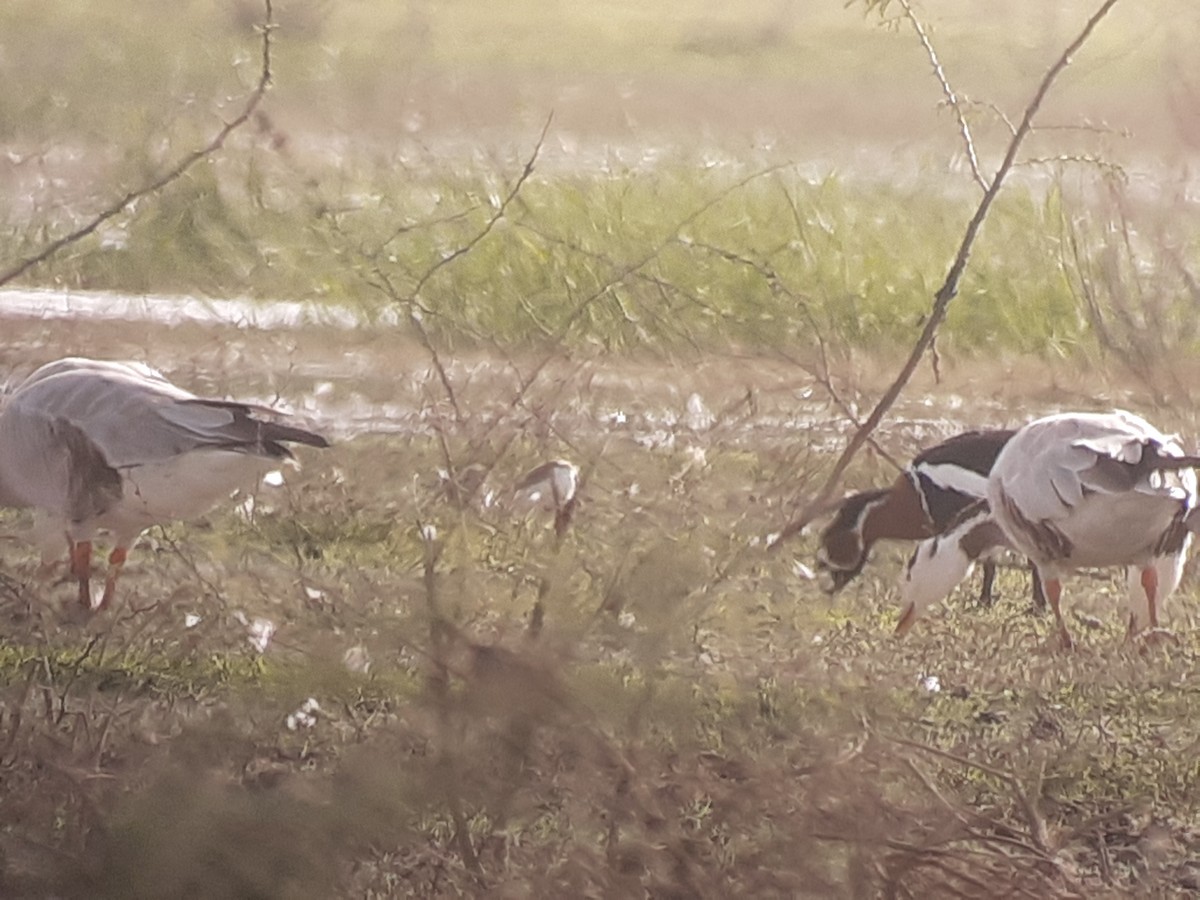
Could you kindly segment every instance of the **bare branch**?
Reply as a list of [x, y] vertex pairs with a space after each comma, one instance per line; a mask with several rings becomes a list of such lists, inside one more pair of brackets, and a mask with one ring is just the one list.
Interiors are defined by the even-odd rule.
[[0, 286], [8, 284], [67, 247], [76, 243], [95, 232], [100, 226], [128, 209], [141, 199], [157, 193], [181, 177], [196, 164], [211, 156], [221, 149], [231, 134], [247, 122], [256, 111], [272, 81], [271, 58], [271, 41], [274, 28], [272, 0], [264, 0], [265, 20], [259, 28], [261, 35], [261, 63], [258, 81], [238, 115], [224, 125], [207, 144], [191, 152], [160, 176], [129, 192], [105, 208], [82, 226], [49, 243], [35, 254], [22, 260], [9, 269], [0, 273]]
[[967, 226], [962, 241], [942, 286], [936, 293], [929, 317], [905, 364], [864, 422], [856, 431], [835, 463], [822, 488], [795, 519], [782, 529], [770, 546], [775, 548], [786, 538], [799, 533], [817, 516], [834, 492], [848, 466], [904, 389], [926, 351], [932, 344], [951, 302], [957, 294], [960, 281], [979, 232], [1001, 188], [1005, 178], [1014, 165], [1018, 151], [1033, 127], [1033, 121], [1051, 87], [1095, 29], [1116, 4], [1118, 0], [1106, 0], [1088, 20], [1080, 32], [1045, 73], [1026, 109], [994, 177]]
[[516, 199], [525, 183], [532, 175], [553, 119], [553, 112], [547, 118], [533, 150], [517, 180], [481, 230], [472, 238], [436, 263], [421, 276], [411, 293], [411, 297], [415, 300], [420, 294], [425, 284], [441, 269], [468, 253], [483, 240], [504, 217], [510, 204]]
[[509, 207], [533, 173], [553, 118], [552, 113], [547, 118], [533, 149], [515, 183], [480, 230], [466, 242], [438, 260], [423, 273], [407, 297], [401, 295], [378, 262], [382, 249], [403, 231], [396, 230], [373, 256], [373, 272], [378, 281], [375, 285], [392, 301], [407, 306], [409, 321], [422, 345], [430, 357], [459, 424], [463, 424], [464, 418], [454, 387], [430, 333], [424, 323], [424, 317], [432, 312], [420, 302], [420, 294], [423, 288], [437, 272], [469, 253], [484, 240], [505, 216]]
[[1027, 791], [1013, 772], [975, 761], [935, 746], [896, 736], [880, 735], [891, 742], [936, 756], [964, 767], [971, 768], [1001, 780], [1008, 785], [1025, 818], [1029, 836], [1035, 850], [1049, 859], [1053, 856], [1049, 834], [1044, 818], [1037, 809], [1033, 796], [1040, 794], [1045, 769], [1044, 760], [1039, 766], [1035, 780], [1033, 792]]
[[674, 224], [670, 231], [646, 253], [639, 258], [623, 266], [593, 291], [579, 301], [552, 336], [551, 342], [554, 349], [538, 363], [524, 379], [514, 403], [519, 402], [532, 386], [549, 363], [561, 350], [561, 343], [587, 311], [593, 305], [616, 286], [639, 272], [660, 256], [665, 248], [678, 241], [682, 231], [719, 203], [756, 180], [790, 166], [792, 164], [777, 164], [752, 173], [725, 188]]
[[951, 86], [935, 50], [922, 23], [913, 10], [909, 0], [898, 0], [926, 52], [934, 72], [948, 103], [956, 118], [974, 180], [985, 193], [989, 185], [980, 169], [971, 131], [958, 96]]

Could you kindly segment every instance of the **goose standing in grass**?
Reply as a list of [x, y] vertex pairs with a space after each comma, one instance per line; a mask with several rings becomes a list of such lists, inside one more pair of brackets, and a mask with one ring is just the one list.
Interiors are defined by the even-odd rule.
[[[539, 507], [554, 511], [555, 549], [560, 549], [578, 503], [579, 467], [567, 460], [557, 459], [540, 464], [525, 474], [514, 487], [514, 500], [520, 505], [530, 508]], [[544, 623], [545, 609], [544, 599], [550, 587], [550, 581], [542, 575], [539, 580], [538, 594], [529, 618], [528, 635], [535, 639], [540, 635]]]
[[[835, 594], [863, 570], [873, 545], [880, 540], [923, 540], [943, 533], [963, 511], [986, 496], [988, 476], [996, 459], [1015, 431], [996, 429], [964, 432], [919, 453], [888, 488], [865, 491], [847, 496], [821, 534], [816, 568], [825, 593]], [[995, 561], [982, 550], [984, 576], [979, 601], [990, 604], [995, 573]], [[967, 564], [962, 566], [946, 592], [968, 574]], [[1043, 606], [1039, 584], [1034, 578], [1034, 604]]]
[[[958, 584], [968, 577], [976, 561], [998, 552], [1017, 550], [997, 521], [986, 501], [980, 501], [961, 512], [944, 532], [920, 543], [907, 564], [901, 586], [901, 614], [895, 631], [898, 636], [906, 634], [928, 606], [945, 599]], [[1127, 566], [1130, 635], [1158, 625], [1151, 623], [1147, 597], [1142, 581], [1142, 569]], [[1153, 561], [1158, 598], [1163, 601], [1179, 584], [1185, 559], [1186, 546], [1179, 552], [1156, 556]], [[1198, 523], [1188, 519], [1188, 529], [1194, 531]], [[1039, 577], [1035, 566], [1035, 585]]]
[[579, 479], [579, 469], [574, 463], [560, 458], [539, 465], [525, 474], [514, 488], [514, 497], [521, 505], [546, 507], [554, 512], [554, 528], [556, 536], [561, 540], [569, 527], [576, 508]]
[[[1069, 648], [1073, 643], [1060, 609], [1063, 576], [1079, 568], [1127, 566], [1130, 635], [1158, 627], [1162, 605], [1178, 585], [1195, 523], [1191, 514], [1196, 506], [1198, 457], [1186, 456], [1176, 438], [1165, 435], [1136, 415], [1120, 411], [1109, 414], [1067, 413], [1040, 418], [1019, 430], [1000, 453], [988, 479], [988, 502], [964, 520], [948, 543], [952, 550], [963, 535], [979, 528], [978, 539], [1004, 543], [1030, 558], [1037, 567], [1062, 645]], [[901, 619], [914, 618], [921, 605], [942, 588], [932, 587], [917, 596], [917, 607], [906, 607]], [[934, 563], [918, 565], [917, 582], [936, 581], [924, 568]]]
[[329, 443], [319, 435], [278, 421], [281, 415], [269, 409], [235, 401], [200, 398], [166, 380], [160, 373], [140, 363], [67, 358], [40, 367], [15, 389], [0, 412], [0, 506], [35, 509], [38, 533], [63, 535], [68, 545], [70, 572], [78, 580], [80, 605], [90, 609], [93, 604], [89, 583], [93, 537], [102, 529], [112, 533], [113, 547], [99, 609], [111, 605], [119, 572], [136, 537], [149, 526], [200, 515], [237, 489], [252, 485], [271, 467], [292, 456], [287, 441], [322, 448]]

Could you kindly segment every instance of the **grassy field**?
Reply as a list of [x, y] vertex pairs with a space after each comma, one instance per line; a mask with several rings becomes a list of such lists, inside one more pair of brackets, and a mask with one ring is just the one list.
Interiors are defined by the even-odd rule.
[[[81, 621], [69, 585], [38, 580], [33, 550], [5, 541], [0, 603], [6, 637], [0, 657], [3, 889], [10, 896], [148, 897], [623, 896], [917, 896], [1107, 896], [1188, 894], [1196, 887], [1195, 668], [1200, 650], [1190, 576], [1170, 609], [1180, 644], [1156, 651], [1123, 641], [1120, 588], [1111, 578], [1076, 578], [1067, 589], [1078, 651], [1057, 652], [1048, 621], [1028, 613], [1028, 578], [1017, 568], [1002, 574], [1000, 604], [975, 608], [972, 583], [902, 642], [890, 637], [902, 547], [882, 547], [864, 577], [831, 603], [808, 578], [812, 537], [768, 554], [762, 544], [826, 468], [848, 425], [810, 374], [785, 364], [712, 353], [700, 367], [555, 357], [550, 374], [513, 402], [533, 358], [456, 357], [457, 417], [421, 348], [374, 333], [7, 321], [9, 371], [55, 355], [48, 345], [154, 359], [185, 385], [282, 403], [308, 413], [338, 440], [285, 480], [196, 523], [149, 531], [133, 555], [117, 610]], [[938, 386], [924, 375], [853, 472], [854, 487], [882, 483], [894, 472], [881, 453], [901, 459], [962, 425], [1014, 422], [1037, 408], [1102, 405], [1095, 380], [1026, 361], [1019, 372], [952, 367]], [[560, 545], [542, 514], [512, 508], [510, 487], [529, 466], [557, 455], [577, 460], [585, 475], [581, 509]], [[1152, 399], [1110, 381], [1099, 388], [1125, 405], [1147, 410]], [[1193, 410], [1158, 411], [1162, 425], [1196, 434]], [[847, 402], [877, 390], [878, 373], [857, 372]], [[473, 465], [487, 474], [474, 490], [453, 487], [448, 470], [468, 484]], [[712, 415], [688, 416], [691, 391]], [[535, 639], [529, 626], [540, 603], [546, 622]], [[3, 530], [19, 535], [25, 519], [9, 514]]]
[[[39, 577], [23, 514], [0, 514], [0, 895], [18, 897], [1019, 897], [1190, 896], [1200, 889], [1196, 582], [1190, 571], [1169, 611], [1179, 644], [1156, 649], [1123, 640], [1120, 588], [1112, 572], [1078, 577], [1066, 589], [1078, 650], [1056, 652], [1048, 622], [1028, 611], [1028, 578], [1014, 560], [993, 609], [975, 607], [970, 583], [901, 642], [891, 637], [902, 546], [882, 546], [863, 577], [831, 602], [811, 581], [812, 533], [770, 554], [764, 545], [815, 489], [913, 341], [978, 198], [927, 62], [906, 24], [889, 29], [840, 4], [671, 2], [292, 2], [278, 2], [273, 88], [258, 117], [210, 160], [23, 277], [21, 287], [292, 301], [356, 313], [359, 326], [286, 328], [4, 315], [0, 296], [0, 370], [12, 381], [41, 362], [72, 353], [145, 359], [191, 390], [282, 404], [334, 438], [334, 447], [199, 521], [149, 531], [132, 555], [118, 608], [87, 620], [72, 611], [70, 585]], [[885, 484], [918, 449], [967, 426], [1010, 425], [1056, 408], [1136, 409], [1194, 446], [1200, 425], [1194, 394], [1200, 233], [1194, 176], [1195, 18], [1182, 0], [1150, 9], [1119, 4], [1049, 102], [1040, 131], [985, 228], [937, 348], [848, 474], [846, 489]], [[187, 2], [168, 26], [158, 4], [8, 1], [0, 9], [0, 271], [198, 146], [238, 110], [257, 73], [256, 3]], [[998, 159], [1006, 131], [988, 101], [1010, 117], [1090, 9], [1023, 2], [984, 12], [939, 2], [921, 10], [970, 109], [985, 169]], [[581, 509], [561, 542], [543, 513], [514, 507], [511, 487], [529, 467], [558, 456], [582, 467]]]
[[[435, 338], [457, 347], [556, 343], [660, 353], [740, 347], [810, 356], [825, 346], [869, 351], [912, 341], [977, 199], [952, 122], [914, 36], [839, 7], [812, 13], [786, 3], [749, 5], [736, 20], [686, 2], [650, 27], [647, 11], [631, 4], [507, 6], [416, 3], [280, 4], [273, 70], [276, 84], [253, 122], [219, 155], [25, 277], [25, 284], [132, 292], [295, 300], [356, 310], [368, 317], [420, 307]], [[1107, 351], [1141, 366], [1164, 353], [1186, 358], [1194, 348], [1195, 265], [1200, 245], [1188, 159], [1197, 146], [1189, 114], [1200, 77], [1193, 55], [1177, 52], [1191, 20], [1180, 13], [1177, 32], [1121, 7], [1065, 75], [984, 233], [943, 337], [943, 351], [991, 355], [997, 351], [1094, 359]], [[2, 265], [18, 260], [194, 148], [237, 111], [257, 73], [256, 6], [186, 5], [186, 42], [154, 26], [154, 4], [14, 4], [4, 9], [0, 122], [9, 123], [0, 187], [8, 197]], [[1039, 70], [1079, 24], [1082, 8], [1028, 6], [1017, 25], [932, 7], [927, 19], [968, 106], [984, 170], [998, 160], [1006, 131], [998, 112], [1015, 121]], [[69, 38], [90, 28], [105, 28], [111, 40], [95, 44]], [[60, 66], [52, 47], [79, 45], [71, 67]], [[500, 223], [490, 229], [499, 205], [519, 186]], [[643, 31], [655, 39], [635, 52], [633, 36]]]

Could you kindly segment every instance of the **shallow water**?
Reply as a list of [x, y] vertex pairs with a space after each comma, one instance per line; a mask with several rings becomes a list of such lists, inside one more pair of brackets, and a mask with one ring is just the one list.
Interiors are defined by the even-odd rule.
[[[520, 395], [522, 376], [542, 361], [509, 359], [497, 354], [446, 352], [441, 361], [456, 393], [462, 418], [454, 412], [430, 358], [387, 319], [368, 322], [355, 312], [305, 302], [139, 295], [71, 290], [0, 289], [1, 367], [11, 386], [40, 363], [64, 355], [142, 359], [190, 389], [275, 406], [296, 414], [339, 441], [365, 434], [430, 435], [517, 427], [536, 430], [562, 443], [602, 438], [656, 452], [687, 455], [693, 448], [719, 446], [748, 451], [802, 448], [819, 455], [840, 452], [853, 427], [805, 373], [773, 359], [719, 358], [689, 366], [600, 357], [584, 363], [554, 358], [528, 393]], [[914, 393], [900, 401], [878, 438], [899, 455], [973, 425], [1002, 424], [1007, 417], [995, 402], [943, 392], [936, 395]]]
[[[25, 317], [44, 319], [99, 319], [146, 322], [168, 325], [191, 323], [222, 325], [239, 328], [278, 329], [321, 325], [349, 329], [365, 324], [364, 318], [346, 309], [292, 301], [264, 301], [245, 299], [215, 299], [184, 295], [130, 295], [104, 291], [84, 291], [45, 289], [0, 289], [0, 318]], [[392, 324], [385, 315], [382, 324]]]

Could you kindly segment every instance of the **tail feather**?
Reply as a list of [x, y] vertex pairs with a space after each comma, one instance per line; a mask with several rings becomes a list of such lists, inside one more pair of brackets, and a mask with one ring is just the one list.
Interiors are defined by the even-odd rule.
[[297, 427], [276, 422], [261, 422], [262, 437], [265, 442], [291, 442], [324, 449], [330, 446], [328, 440], [319, 434]]
[[229, 447], [262, 447], [272, 456], [291, 457], [290, 451], [284, 446], [284, 442], [297, 443], [322, 449], [330, 447], [327, 439], [311, 431], [278, 421], [280, 413], [267, 407], [235, 401], [195, 398], [179, 401], [182, 406], [203, 407], [224, 410], [233, 415], [233, 422], [220, 428], [218, 443], [227, 443]]

